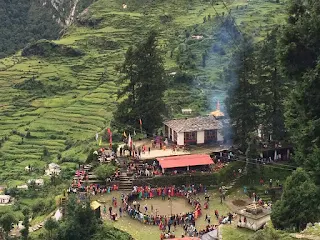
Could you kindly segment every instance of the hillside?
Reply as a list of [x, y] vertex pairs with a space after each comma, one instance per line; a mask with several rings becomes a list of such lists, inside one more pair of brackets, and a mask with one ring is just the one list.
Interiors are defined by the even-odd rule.
[[72, 23], [74, 18], [93, 2], [93, 0], [38, 0], [34, 1], [26, 0], [14, 0], [10, 1], [0, 0], [0, 19], [1, 23], [0, 30], [1, 33], [0, 38], [0, 58], [13, 54], [17, 50], [21, 48], [29, 42], [44, 38], [47, 39], [57, 39], [64, 28]]
[[[217, 98], [223, 98], [223, 84], [219, 80], [221, 74], [237, 44], [237, 39], [241, 36], [232, 23], [233, 16], [242, 33], [252, 35], [258, 41], [264, 38], [273, 25], [282, 23], [286, 5], [259, 0], [247, 2], [243, 0], [234, 1], [226, 7], [222, 4], [214, 5], [204, 1], [173, 0], [161, 1], [134, 0], [128, 1], [126, 10], [122, 8], [123, 0], [98, 0], [79, 16], [77, 21], [71, 26], [61, 39], [53, 42], [42, 41], [29, 45], [22, 51], [0, 61], [0, 80], [1, 88], [0, 113], [1, 163], [5, 164], [0, 170], [0, 182], [5, 181], [11, 185], [20, 183], [31, 177], [23, 174], [25, 165], [31, 164], [40, 170], [51, 160], [59, 161], [66, 168], [84, 160], [91, 146], [97, 147], [94, 137], [96, 132], [102, 132], [109, 124], [117, 102], [117, 93], [118, 87], [116, 81], [119, 76], [114, 67], [122, 62], [126, 49], [142, 39], [146, 32], [152, 28], [160, 31], [159, 44], [165, 58], [165, 67], [168, 72], [182, 71], [197, 78], [191, 83], [172, 81], [165, 98], [172, 115], [177, 115], [183, 107], [190, 107], [197, 113], [203, 113], [214, 107]], [[204, 36], [199, 40], [192, 38], [192, 35]], [[118, 139], [115, 133], [114, 140]]]

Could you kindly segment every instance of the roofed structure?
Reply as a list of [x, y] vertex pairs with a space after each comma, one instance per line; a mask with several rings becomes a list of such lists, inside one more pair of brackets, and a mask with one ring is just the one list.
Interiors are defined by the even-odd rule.
[[164, 122], [164, 124], [173, 130], [178, 133], [181, 132], [188, 132], [199, 131], [217, 129], [222, 129], [222, 123], [213, 116], [198, 116], [200, 117], [189, 118], [179, 119], [175, 119], [167, 121]]
[[224, 114], [220, 109], [220, 104], [218, 100], [217, 105], [217, 107], [215, 111], [214, 111], [209, 114], [217, 118], [226, 116]]
[[198, 166], [205, 165], [209, 165], [214, 163], [210, 156], [211, 155], [201, 154], [195, 154], [191, 155], [185, 155], [166, 157], [160, 158], [156, 158], [160, 165], [162, 169], [172, 168], [181, 167]]

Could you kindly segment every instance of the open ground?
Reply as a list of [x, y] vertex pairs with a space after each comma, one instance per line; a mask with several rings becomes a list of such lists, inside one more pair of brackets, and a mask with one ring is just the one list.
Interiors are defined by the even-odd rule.
[[[152, 226], [141, 223], [137, 220], [131, 218], [125, 214], [125, 215], [114, 222], [109, 218], [108, 212], [106, 217], [102, 211], [103, 218], [106, 224], [110, 224], [122, 230], [126, 231], [132, 235], [134, 239], [141, 240], [157, 239], [160, 235], [160, 231], [158, 226]], [[219, 224], [213, 212], [217, 209], [219, 213], [224, 215], [235, 210], [237, 206], [232, 206], [232, 200], [242, 198], [248, 201], [247, 197], [239, 192], [230, 196], [226, 196], [226, 201], [220, 204], [220, 199], [217, 192], [213, 191], [208, 191], [210, 196], [209, 209], [202, 209], [202, 216], [196, 220], [196, 226], [198, 230], [205, 229], [206, 225], [205, 216], [207, 214], [211, 216], [211, 224]], [[245, 239], [253, 234], [253, 232], [245, 229], [238, 229], [234, 223], [223, 225], [221, 228], [223, 239], [233, 240], [240, 239]], [[161, 198], [154, 198], [156, 199], [140, 200], [141, 208], [142, 210], [147, 203], [149, 210], [152, 204], [154, 208], [159, 210], [159, 214], [166, 214], [170, 215], [171, 209], [169, 200], [161, 200]], [[179, 198], [175, 197], [172, 201], [173, 205], [173, 213], [181, 213], [191, 211], [192, 207], [187, 202], [186, 198]], [[102, 204], [102, 210], [104, 205], [106, 205], [108, 209], [112, 204], [112, 197], [117, 197], [119, 203], [122, 192], [113, 192], [108, 195], [96, 196], [92, 197], [92, 200], [96, 200]], [[180, 237], [184, 232], [180, 225], [175, 231], [176, 237]], [[204, 198], [204, 194], [199, 194], [200, 201], [203, 206], [205, 200]], [[236, 218], [234, 222], [238, 222]]]

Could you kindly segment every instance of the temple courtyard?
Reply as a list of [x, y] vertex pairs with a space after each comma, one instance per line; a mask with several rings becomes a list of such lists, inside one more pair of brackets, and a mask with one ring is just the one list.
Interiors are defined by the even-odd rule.
[[[112, 198], [116, 196], [118, 203], [118, 208], [113, 208], [112, 212], [117, 212], [119, 217], [119, 205], [121, 202], [121, 191], [116, 191], [109, 194], [100, 195], [92, 197], [91, 200], [97, 200], [101, 205], [101, 215], [105, 223], [105, 224], [112, 225], [131, 234], [135, 239], [140, 240], [159, 239], [161, 231], [160, 231], [158, 226], [148, 225], [130, 217], [126, 212], [123, 216], [114, 221], [110, 219], [108, 208], [112, 205]], [[226, 196], [226, 199], [221, 205], [218, 191], [209, 190], [207, 195], [210, 195], [209, 208], [204, 210], [203, 206], [205, 202], [204, 194], [198, 194], [196, 198], [199, 199], [202, 206], [202, 214], [195, 222], [197, 230], [205, 229], [207, 223], [205, 219], [206, 214], [211, 216], [211, 225], [219, 223], [215, 215], [215, 210], [218, 210], [219, 214], [226, 216], [230, 212], [236, 212], [237, 206], [232, 205], [232, 201], [236, 199], [242, 198], [249, 202], [251, 201], [244, 195], [238, 192], [230, 196]], [[138, 200], [141, 206], [140, 208], [144, 213], [144, 206], [147, 205], [148, 209], [147, 214], [152, 214], [151, 205], [153, 206], [153, 213], [156, 214], [156, 210], [159, 215], [171, 215], [171, 213], [176, 214], [192, 212], [193, 208], [184, 197], [173, 197], [171, 201], [167, 199], [162, 201], [161, 197], [156, 197], [152, 199]], [[237, 218], [235, 218], [230, 226], [229, 223], [220, 225], [219, 231], [221, 232], [223, 239], [233, 240], [246, 239], [254, 232], [249, 230], [237, 228]], [[176, 238], [180, 237], [184, 232], [182, 226], [178, 226], [174, 231]], [[105, 214], [103, 210], [106, 205], [107, 213]]]

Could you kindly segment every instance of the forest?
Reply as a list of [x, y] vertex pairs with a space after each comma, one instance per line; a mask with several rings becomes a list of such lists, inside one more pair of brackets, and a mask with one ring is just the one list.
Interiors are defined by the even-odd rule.
[[[319, 70], [320, 50], [320, 31], [319, 24], [320, 4], [318, 0], [308, 1], [290, 1], [287, 22], [282, 26], [278, 26], [269, 33], [265, 40], [259, 43], [253, 43], [252, 39], [243, 36], [242, 44], [234, 55], [229, 69], [224, 74], [224, 80], [229, 86], [229, 92], [227, 102], [227, 106], [233, 127], [234, 139], [250, 157], [258, 155], [255, 147], [258, 143], [256, 139], [256, 133], [258, 129], [262, 129], [262, 136], [265, 142], [270, 141], [274, 142], [289, 143], [294, 146], [294, 158], [296, 166], [302, 168], [295, 172], [287, 180], [287, 184], [281, 200], [277, 202], [273, 209], [272, 220], [275, 227], [282, 229], [291, 229], [300, 230], [305, 228], [308, 222], [313, 222], [320, 219], [319, 204], [316, 199], [319, 199], [320, 169], [320, 143], [319, 139], [320, 129], [319, 121], [320, 117], [320, 100], [318, 92], [320, 88]], [[305, 204], [305, 208], [300, 208], [301, 201]], [[298, 196], [304, 196], [301, 200]], [[295, 214], [299, 210], [299, 215]]]

